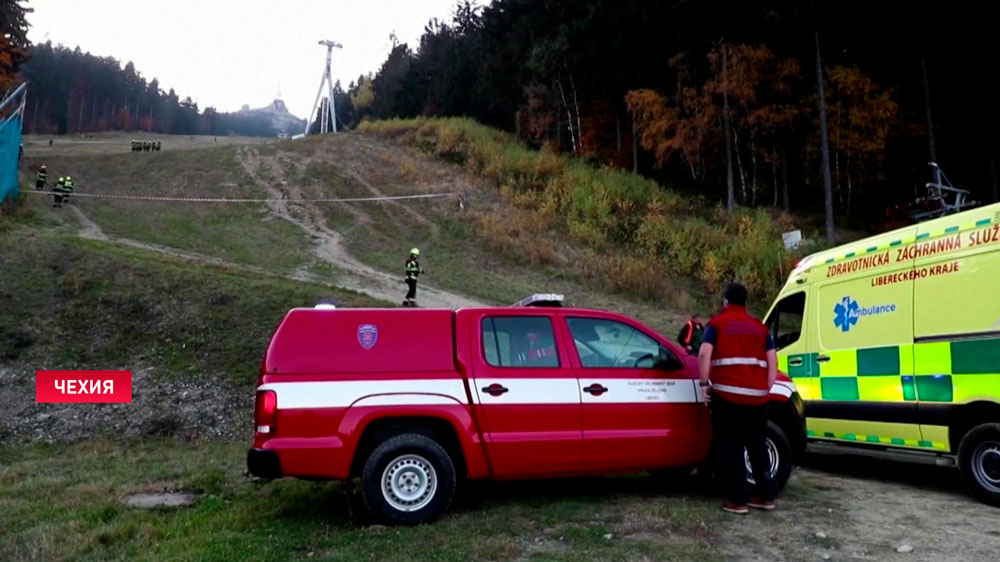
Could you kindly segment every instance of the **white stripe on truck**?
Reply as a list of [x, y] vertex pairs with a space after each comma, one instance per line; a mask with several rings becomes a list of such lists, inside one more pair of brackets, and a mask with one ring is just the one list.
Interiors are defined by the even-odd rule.
[[416, 380], [341, 381], [303, 382], [272, 382], [259, 386], [257, 390], [272, 390], [277, 393], [277, 409], [341, 408], [350, 406], [363, 397], [379, 397], [378, 406], [415, 404], [415, 395], [436, 396], [440, 399], [464, 404], [468, 402], [463, 381], [459, 379], [420, 379]]
[[[470, 380], [475, 403], [485, 405], [508, 405], [613, 404], [690, 403], [704, 401], [703, 394], [693, 379], [529, 378], [484, 378]], [[342, 408], [353, 406], [390, 406], [468, 404], [464, 382], [459, 379], [410, 379], [404, 380], [293, 382], [269, 382], [257, 388], [277, 393], [277, 409]], [[777, 381], [769, 393], [790, 397], [795, 389], [794, 383]], [[497, 383], [509, 390], [496, 396], [485, 393], [482, 388]], [[600, 385], [609, 390], [597, 395], [582, 390], [594, 384]], [[717, 390], [729, 390], [721, 385], [713, 385]]]
[[[475, 379], [469, 383], [474, 385], [473, 394], [479, 404], [539, 404], [543, 405], [580, 404], [581, 400], [581, 392], [576, 378], [497, 378], [484, 377]], [[494, 396], [481, 390], [495, 384], [508, 388], [507, 392]]]
[[582, 396], [584, 404], [595, 403], [631, 403], [635, 404], [664, 403], [691, 403], [700, 401], [696, 387], [696, 381], [689, 379], [606, 379], [595, 378], [579, 380], [581, 389], [586, 388], [593, 384], [599, 384], [609, 390], [599, 395], [583, 392]]

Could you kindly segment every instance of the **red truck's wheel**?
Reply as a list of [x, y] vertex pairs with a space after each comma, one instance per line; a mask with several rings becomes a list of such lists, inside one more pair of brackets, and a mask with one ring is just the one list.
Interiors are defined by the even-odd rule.
[[[774, 492], [782, 490], [786, 484], [791, 474], [793, 453], [791, 445], [783, 430], [772, 421], [768, 421], [765, 439], [765, 446], [769, 461], [769, 474]], [[745, 456], [748, 483], [754, 484], [748, 456]]]
[[[785, 487], [792, 471], [793, 459], [793, 449], [784, 431], [775, 422], [768, 420], [765, 436], [765, 447], [767, 451], [769, 462], [768, 472], [772, 482], [772, 488], [775, 492], [779, 492]], [[716, 471], [718, 460], [713, 450], [709, 458], [698, 469], [698, 483], [707, 489], [718, 489], [717, 479], [718, 475]], [[750, 485], [754, 483], [748, 458], [744, 450], [744, 458], [747, 474], [747, 480]]]
[[375, 448], [366, 461], [362, 474], [362, 491], [365, 504], [372, 516], [382, 524], [413, 525], [433, 520], [442, 515], [451, 503], [456, 488], [456, 475], [453, 462], [445, 449], [433, 439], [424, 435], [408, 433], [394, 436], [384, 441]]

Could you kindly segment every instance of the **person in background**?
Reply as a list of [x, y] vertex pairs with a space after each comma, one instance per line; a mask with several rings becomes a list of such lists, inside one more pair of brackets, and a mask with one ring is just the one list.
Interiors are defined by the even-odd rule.
[[416, 295], [417, 281], [419, 276], [423, 271], [419, 263], [419, 256], [420, 252], [418, 248], [413, 248], [405, 265], [405, 271], [406, 275], [405, 280], [408, 287], [408, 291], [403, 302], [403, 306], [416, 306]]
[[65, 194], [65, 186], [64, 188], [65, 178], [63, 177], [59, 177], [53, 189], [53, 196], [54, 198], [53, 207], [62, 207], [63, 197], [64, 192]]
[[69, 202], [70, 194], [74, 193], [75, 185], [71, 177], [67, 175], [65, 178], [63, 186], [63, 190], [65, 194], [62, 199], [66, 202]]
[[699, 313], [694, 313], [682, 328], [678, 336], [678, 341], [685, 350], [690, 354], [697, 355], [700, 347], [704, 331], [704, 327], [701, 321], [701, 317]]
[[[746, 311], [747, 289], [739, 283], [731, 283], [725, 291], [722, 312], [710, 320], [705, 330], [699, 354], [700, 385], [710, 403], [713, 430], [721, 480], [729, 497], [722, 507], [728, 513], [747, 514], [749, 507], [765, 510], [775, 509], [774, 494], [769, 474], [770, 462], [765, 443], [769, 393], [777, 375], [777, 355], [774, 341], [764, 324]], [[755, 485], [754, 496], [750, 495], [745, 466], [744, 447], [749, 457]]]
[[47, 169], [45, 164], [42, 164], [39, 168], [36, 177], [36, 190], [43, 190], [47, 182]]

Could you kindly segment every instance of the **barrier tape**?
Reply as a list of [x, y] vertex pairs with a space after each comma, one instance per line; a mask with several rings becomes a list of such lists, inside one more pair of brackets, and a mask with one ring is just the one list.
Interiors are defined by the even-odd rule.
[[21, 194], [29, 193], [39, 195], [60, 195], [72, 197], [83, 197], [128, 200], [153, 201], [188, 202], [231, 203], [301, 202], [357, 202], [380, 201], [436, 198], [460, 195], [462, 194], [457, 192], [408, 195], [352, 198], [306, 198], [302, 199], [282, 198], [209, 198], [142, 196], [83, 193], [77, 192], [66, 192], [46, 191], [22, 189]]

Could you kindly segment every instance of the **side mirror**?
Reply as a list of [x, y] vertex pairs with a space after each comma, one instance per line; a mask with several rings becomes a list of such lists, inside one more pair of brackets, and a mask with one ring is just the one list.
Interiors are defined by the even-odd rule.
[[661, 370], [670, 371], [678, 370], [683, 368], [683, 363], [666, 348], [661, 345], [659, 348], [657, 361], [655, 367], [656, 368]]

